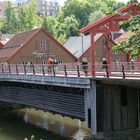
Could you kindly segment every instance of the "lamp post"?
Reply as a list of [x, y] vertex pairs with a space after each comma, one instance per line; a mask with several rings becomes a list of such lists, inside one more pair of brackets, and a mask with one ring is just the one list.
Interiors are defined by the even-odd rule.
[[84, 52], [83, 47], [83, 40], [84, 34], [82, 33], [80, 33], [81, 38], [82, 40], [81, 39], [82, 47], [82, 56]]

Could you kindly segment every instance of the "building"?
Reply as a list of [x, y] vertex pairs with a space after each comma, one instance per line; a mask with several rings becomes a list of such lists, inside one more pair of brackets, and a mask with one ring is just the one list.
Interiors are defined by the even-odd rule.
[[114, 41], [116, 44], [120, 42], [128, 40], [130, 36], [131, 37], [133, 34], [133, 33], [129, 31], [125, 32], [115, 39]]
[[0, 1], [0, 18], [4, 18], [4, 10], [6, 6], [7, 6], [10, 1], [6, 0], [8, 1]]
[[15, 35], [12, 34], [0, 34], [0, 48], [1, 48]]
[[57, 16], [58, 13], [60, 9], [60, 7], [59, 3], [55, 0], [37, 0], [37, 14], [41, 16]]
[[30, 31], [24, 32], [19, 33], [14, 35], [1, 49], [0, 47], [0, 63], [17, 64], [47, 64], [48, 58], [53, 58], [57, 59], [60, 63], [74, 62], [76, 59], [63, 45], [52, 36], [49, 32], [42, 28], [38, 28], [40, 29], [35, 29]]
[[[91, 52], [90, 48], [91, 44], [91, 40], [90, 35], [86, 35], [88, 36], [82, 36], [70, 37], [64, 44], [65, 48], [66, 48], [76, 57], [78, 61], [80, 61], [84, 58], [82, 57], [86, 57], [90, 63], [90, 52]], [[96, 34], [94, 38], [95, 42], [95, 62], [98, 63], [102, 62], [102, 59], [105, 58], [106, 58], [106, 40], [105, 36], [101, 33], [97, 33], [99, 34]], [[111, 48], [110, 53], [111, 51], [111, 62], [127, 62], [127, 55], [123, 52], [115, 53], [113, 49], [112, 48], [115, 44], [116, 43], [112, 40], [110, 40], [110, 44]]]

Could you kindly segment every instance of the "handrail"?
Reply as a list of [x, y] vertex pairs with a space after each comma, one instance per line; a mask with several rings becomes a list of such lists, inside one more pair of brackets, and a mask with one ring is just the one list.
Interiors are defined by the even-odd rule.
[[19, 64], [11, 64], [7, 65], [1, 64], [0, 67], [0, 74], [17, 74], [34, 75], [38, 75], [55, 76], [59, 76], [82, 77], [86, 77], [86, 76], [90, 77], [94, 76], [92, 75], [91, 74], [93, 70], [92, 68], [96, 68], [94, 69], [95, 73], [94, 77], [99, 77], [110, 78], [114, 77], [127, 78], [140, 78], [140, 63], [137, 62], [133, 63], [124, 62], [121, 62], [117, 63], [112, 63], [109, 65], [106, 64], [104, 67], [101, 63], [97, 63], [92, 67], [90, 63], [87, 65], [82, 65], [79, 63], [74, 63], [56, 64], [50, 64], [52, 65], [44, 64], [46, 65], [36, 64], [27, 65]]

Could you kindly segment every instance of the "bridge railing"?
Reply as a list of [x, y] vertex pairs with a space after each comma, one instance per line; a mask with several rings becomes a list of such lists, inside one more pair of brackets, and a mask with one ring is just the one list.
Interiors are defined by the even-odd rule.
[[38, 64], [32, 65], [12, 64], [8, 65], [0, 65], [0, 74], [22, 74], [33, 75], [37, 75], [62, 76], [71, 76], [78, 77], [93, 76], [92, 73], [94, 71], [96, 77], [107, 77], [107, 78], [111, 77], [115, 77], [128, 78], [126, 77], [132, 78], [130, 77], [140, 78], [140, 63], [134, 62], [136, 63], [121, 62], [119, 63], [113, 63], [106, 65], [101, 64], [103, 63], [96, 63], [93, 67], [90, 63], [87, 65], [82, 65], [79, 63], [72, 63], [58, 64], [46, 65], [48, 64], [42, 65]]

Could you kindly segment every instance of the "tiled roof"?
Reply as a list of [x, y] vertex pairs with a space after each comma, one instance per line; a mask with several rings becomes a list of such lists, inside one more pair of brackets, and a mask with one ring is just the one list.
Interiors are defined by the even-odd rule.
[[131, 32], [126, 32], [124, 33], [114, 40], [115, 43], [119, 43], [119, 42], [127, 40], [127, 39], [133, 35], [133, 33]]
[[13, 55], [19, 48], [20, 47], [15, 47], [11, 48], [1, 48], [0, 51], [0, 58], [7, 58]]
[[10, 39], [12, 40], [10, 40], [5, 44], [3, 48], [12, 47], [20, 46], [24, 44], [25, 44], [25, 42], [29, 40], [30, 37], [37, 33], [40, 29], [37, 29], [29, 31], [16, 34]]
[[[82, 54], [82, 46], [83, 48], [83, 53], [88, 49], [90, 48], [91, 44], [91, 42], [90, 35], [86, 35], [88, 36], [83, 36], [83, 47], [82, 44], [82, 37], [80, 36], [71, 37], [64, 43], [64, 47], [72, 53], [76, 58], [80, 58], [80, 57]], [[95, 35], [95, 41], [97, 41], [102, 35], [102, 33], [99, 33]]]
[[14, 53], [15, 55], [15, 52], [19, 49], [33, 36], [41, 29], [35, 29], [35, 30], [24, 32], [16, 34], [11, 38], [12, 39], [8, 41], [3, 47], [3, 48], [0, 49], [0, 58], [8, 58], [12, 56]]

